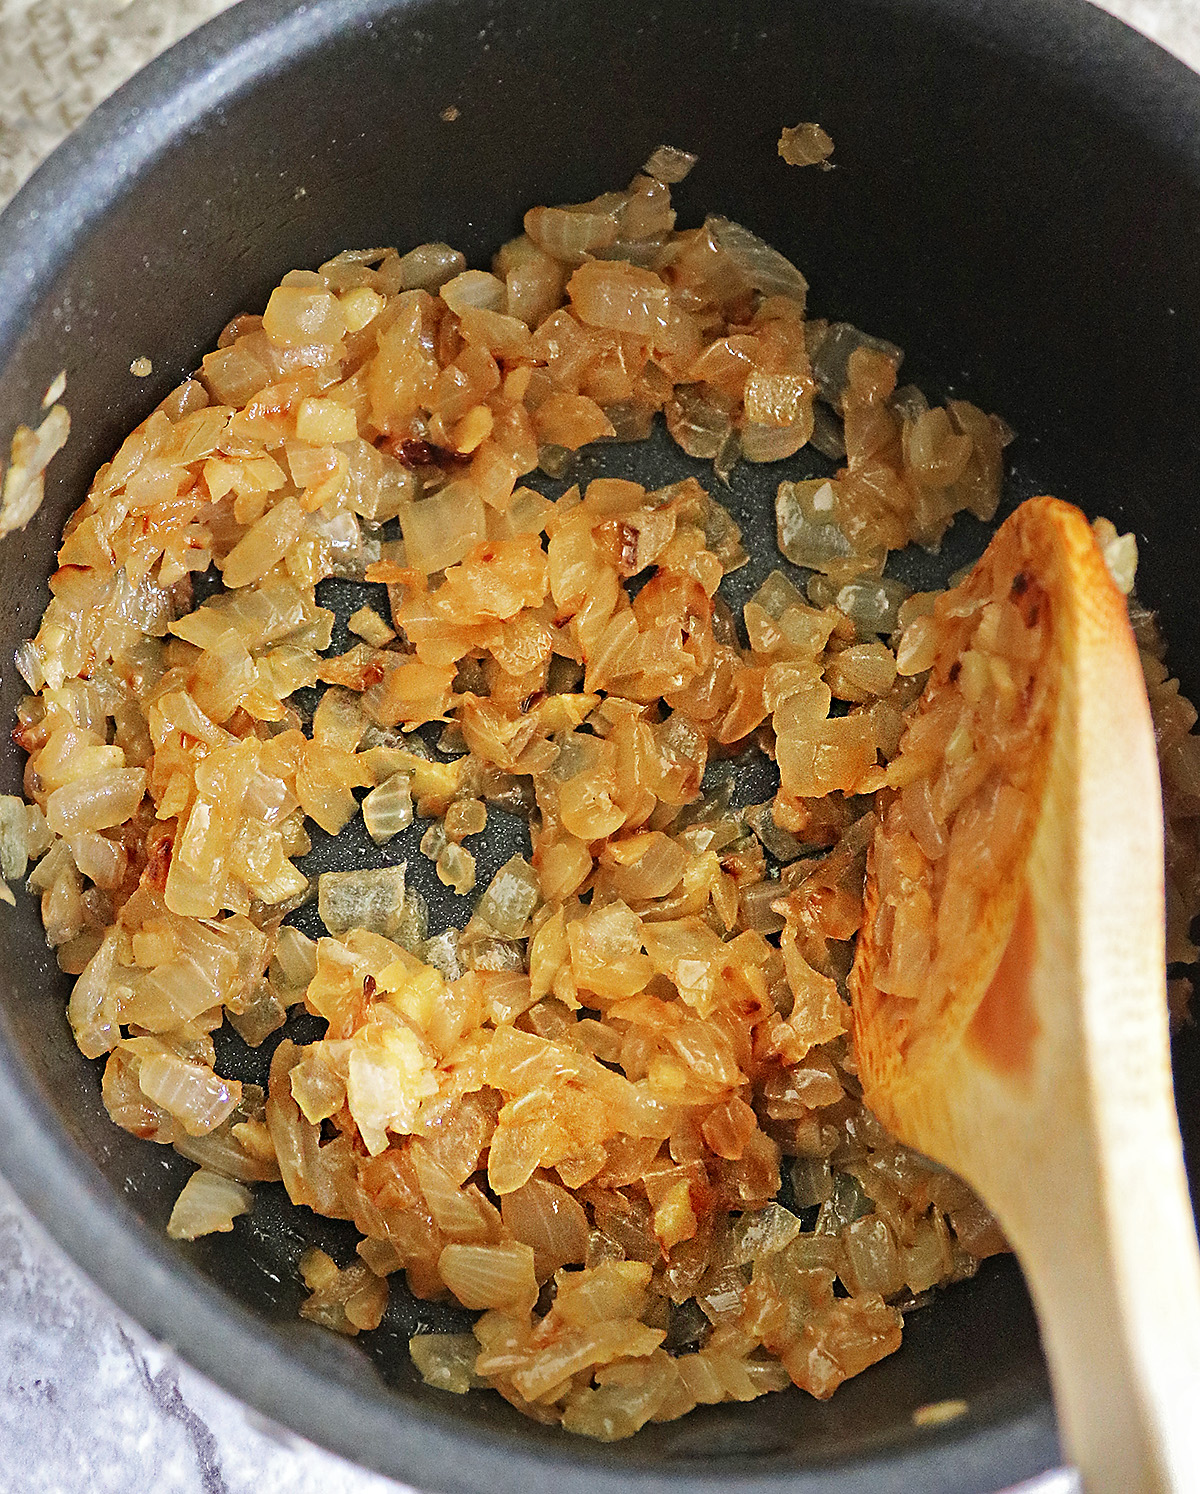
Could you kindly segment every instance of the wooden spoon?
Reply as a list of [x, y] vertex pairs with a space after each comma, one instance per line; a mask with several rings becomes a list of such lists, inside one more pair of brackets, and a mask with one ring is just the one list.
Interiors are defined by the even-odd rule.
[[[1024, 752], [1007, 748], [976, 803], [997, 806], [996, 779], [1012, 775], [1031, 810], [999, 878], [977, 851], [970, 939], [937, 946], [916, 1000], [892, 970], [888, 943], [920, 898], [965, 885], [963, 866], [938, 868], [936, 835], [927, 829], [915, 860], [910, 836], [906, 880], [895, 873], [903, 796], [883, 816], [869, 862], [866, 913], [851, 980], [855, 1043], [866, 1102], [895, 1135], [964, 1177], [995, 1213], [1021, 1261], [1039, 1317], [1065, 1453], [1080, 1468], [1088, 1494], [1200, 1491], [1200, 1262], [1172, 1094], [1165, 981], [1162, 811], [1153, 729], [1128, 613], [1084, 515], [1055, 499], [1026, 502], [1004, 525], [958, 595], [961, 605], [938, 604], [943, 644], [918, 710], [926, 712], [980, 668], [966, 656], [967, 635], [990, 603], [1002, 637], [1007, 600], [1044, 641], [1042, 700], [1027, 709]], [[892, 773], [928, 804], [911, 762]], [[1013, 825], [995, 824], [995, 840], [1012, 839]]]

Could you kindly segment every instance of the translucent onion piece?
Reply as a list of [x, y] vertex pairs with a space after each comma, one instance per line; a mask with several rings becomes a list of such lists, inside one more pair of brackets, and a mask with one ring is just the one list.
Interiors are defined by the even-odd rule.
[[417, 1334], [409, 1340], [409, 1350], [414, 1363], [425, 1383], [436, 1388], [458, 1394], [464, 1394], [475, 1385], [485, 1383], [475, 1375], [474, 1366], [480, 1350], [479, 1341], [471, 1334], [428, 1334]]
[[529, 1245], [514, 1242], [498, 1245], [448, 1244], [438, 1259], [438, 1276], [463, 1306], [473, 1309], [494, 1309], [529, 1312], [537, 1300], [538, 1290], [534, 1267], [534, 1251]]
[[141, 802], [145, 789], [146, 771], [139, 768], [119, 768], [88, 775], [56, 789], [49, 797], [46, 804], [47, 823], [52, 833], [65, 838], [85, 832], [104, 830], [121, 824], [130, 819]]
[[469, 308], [477, 308], [504, 313], [506, 305], [506, 287], [504, 282], [488, 272], [477, 270], [466, 270], [439, 286], [439, 294], [454, 313], [460, 313]]
[[837, 592], [836, 607], [854, 622], [860, 638], [892, 633], [898, 625], [899, 608], [910, 594], [910, 588], [894, 578], [868, 578], [846, 584]]
[[28, 862], [29, 838], [29, 829], [26, 806], [23, 800], [13, 795], [0, 795], [0, 876], [9, 881], [24, 878]]
[[521, 1242], [533, 1247], [538, 1277], [543, 1280], [564, 1265], [581, 1264], [586, 1260], [589, 1232], [587, 1215], [578, 1201], [563, 1188], [547, 1180], [534, 1177], [521, 1187], [502, 1196], [501, 1210], [505, 1227]]
[[408, 252], [400, 258], [399, 267], [403, 285], [406, 290], [419, 289], [434, 293], [444, 284], [466, 269], [465, 255], [445, 243], [436, 242], [423, 245]]
[[525, 937], [528, 931], [530, 918], [540, 902], [540, 887], [537, 874], [524, 858], [519, 854], [510, 858], [496, 873], [477, 905], [478, 915], [497, 932], [507, 938], [515, 939]]
[[292, 926], [286, 925], [280, 929], [270, 966], [272, 979], [285, 989], [299, 993], [306, 988], [316, 971], [316, 942]]
[[163, 1053], [143, 1058], [138, 1071], [139, 1085], [148, 1099], [180, 1120], [188, 1134], [200, 1135], [216, 1129], [231, 1113], [241, 1098], [241, 1083], [219, 1079], [208, 1066], [190, 1063], [171, 1054]]
[[524, 229], [530, 239], [548, 255], [567, 264], [581, 264], [586, 256], [615, 242], [620, 234], [616, 206], [611, 210], [593, 209], [590, 204], [577, 207], [541, 207], [532, 209], [525, 214]]
[[486, 538], [486, 521], [483, 503], [474, 487], [462, 480], [450, 483], [431, 497], [406, 505], [399, 515], [409, 562], [415, 568], [428, 574], [441, 570], [462, 560], [474, 546]]
[[728, 254], [750, 286], [767, 296], [778, 295], [790, 298], [803, 307], [806, 299], [808, 286], [805, 277], [785, 256], [743, 226], [719, 216], [711, 215], [704, 221], [718, 245]]
[[344, 496], [350, 508], [370, 526], [378, 526], [398, 516], [404, 506], [416, 498], [419, 491], [419, 481], [415, 472], [400, 461], [359, 438], [341, 445], [340, 449], [349, 458]]
[[45, 676], [42, 669], [40, 654], [33, 640], [24, 640], [15, 651], [14, 662], [19, 672], [30, 690], [38, 691], [45, 685]]
[[712, 399], [706, 385], [677, 385], [665, 411], [667, 426], [674, 440], [690, 456], [706, 459], [716, 458], [732, 431], [732, 412], [725, 406]]
[[1133, 591], [1138, 561], [1138, 549], [1135, 535], [1131, 533], [1120, 535], [1110, 520], [1100, 518], [1093, 522], [1093, 529], [1105, 560], [1106, 566], [1118, 589], [1127, 596]]
[[253, 1199], [251, 1191], [234, 1180], [201, 1168], [189, 1178], [176, 1201], [167, 1225], [167, 1233], [172, 1239], [191, 1240], [210, 1233], [232, 1231], [234, 1218], [252, 1211]]
[[602, 858], [618, 896], [628, 901], [666, 897], [678, 884], [688, 861], [686, 850], [665, 834], [656, 830], [608, 844]]
[[426, 940], [420, 948], [420, 955], [423, 960], [441, 972], [447, 980], [457, 980], [464, 971], [458, 955], [459, 931], [450, 927], [440, 935]]
[[470, 852], [460, 845], [450, 842], [442, 848], [436, 857], [436, 872], [440, 881], [459, 895], [465, 895], [473, 889], [475, 884], [475, 861]]
[[576, 316], [589, 325], [650, 341], [661, 338], [670, 324], [670, 299], [667, 287], [658, 276], [620, 261], [590, 261], [576, 270], [567, 287]]
[[875, 1294], [885, 1298], [896, 1294], [904, 1288], [905, 1280], [894, 1237], [886, 1221], [876, 1214], [871, 1214], [850, 1224], [842, 1234], [846, 1263], [842, 1270], [842, 1279], [854, 1297]]
[[416, 1035], [406, 1027], [370, 1029], [352, 1044], [348, 1065], [347, 1104], [368, 1150], [373, 1157], [387, 1148], [387, 1131], [409, 1135], [415, 1126], [422, 1102], [438, 1089], [431, 1058]]
[[44, 495], [44, 472], [54, 455], [66, 444], [70, 431], [70, 415], [64, 406], [55, 404], [35, 431], [19, 425], [12, 438], [9, 467], [0, 494], [0, 538], [27, 525], [40, 506]]
[[798, 421], [795, 426], [783, 426], [760, 424], [748, 422], [739, 429], [740, 451], [746, 460], [757, 463], [767, 463], [785, 459], [793, 455], [805, 445], [811, 429], [811, 421]]
[[863, 332], [849, 323], [831, 323], [823, 337], [809, 349], [813, 374], [821, 397], [840, 413], [842, 406], [842, 398], [848, 383], [848, 367], [851, 354], [861, 347], [884, 355], [898, 368], [903, 356], [902, 350], [893, 343]]
[[318, 877], [318, 909], [323, 922], [331, 934], [343, 934], [354, 928], [365, 928], [389, 938], [399, 929], [405, 905], [405, 862], [393, 867], [324, 873]]
[[304, 526], [305, 516], [298, 499], [286, 496], [258, 520], [234, 547], [222, 564], [222, 579], [227, 587], [238, 588], [259, 580], [280, 560], [285, 556], [298, 539]]
[[690, 172], [698, 160], [696, 155], [672, 146], [660, 145], [653, 152], [643, 167], [644, 172], [658, 181], [668, 184], [675, 184], [683, 180]]
[[76, 981], [69, 1001], [67, 1015], [78, 1046], [87, 1057], [95, 1059], [115, 1047], [121, 1036], [114, 1009], [116, 992], [115, 967], [120, 941], [116, 929], [110, 929], [100, 946]]
[[758, 1211], [742, 1214], [732, 1229], [731, 1258], [735, 1264], [749, 1264], [762, 1257], [778, 1252], [793, 1241], [800, 1232], [800, 1219], [780, 1205], [773, 1203]]
[[824, 163], [834, 150], [832, 138], [816, 123], [803, 123], [793, 127], [784, 127], [778, 143], [778, 154], [789, 165], [804, 166]]
[[[175, 1150], [207, 1171], [244, 1183], [280, 1180], [280, 1174], [264, 1127], [257, 1123], [267, 1141], [261, 1152], [248, 1150], [233, 1133], [236, 1128], [227, 1123], [215, 1131], [200, 1137], [180, 1136], [174, 1142]], [[236, 1120], [236, 1110], [231, 1120]]]
[[413, 805], [410, 774], [396, 773], [369, 793], [362, 802], [363, 819], [369, 834], [376, 844], [384, 844], [402, 830], [408, 828], [413, 823]]
[[[779, 485], [776, 502], [777, 537], [780, 550], [794, 564], [812, 569], [825, 570], [838, 561], [845, 560], [853, 553], [850, 542], [833, 517], [836, 511], [833, 485], [829, 483], [805, 484], [784, 482]], [[801, 502], [800, 493], [806, 494], [807, 502]], [[815, 489], [810, 496], [807, 492], [809, 487]]]

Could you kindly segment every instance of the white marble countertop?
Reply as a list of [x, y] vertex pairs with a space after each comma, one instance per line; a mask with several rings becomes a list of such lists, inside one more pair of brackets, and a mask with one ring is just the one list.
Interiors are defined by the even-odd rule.
[[[9, 1494], [308, 1494], [402, 1494], [403, 1486], [360, 1470], [263, 1421], [163, 1350], [114, 1308], [58, 1249], [0, 1179], [0, 1486]], [[218, 0], [0, 0], [0, 204], [6, 201], [49, 150], [103, 97], [165, 46], [230, 4]], [[1112, 11], [1200, 70], [1200, 3], [1196, 0], [1104, 0]], [[1037, 1494], [1070, 1494], [1076, 1483], [1070, 1475], [1053, 1475], [1037, 1483]]]

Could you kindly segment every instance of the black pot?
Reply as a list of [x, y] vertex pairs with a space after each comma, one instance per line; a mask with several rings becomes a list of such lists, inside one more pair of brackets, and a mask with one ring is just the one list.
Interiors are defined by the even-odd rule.
[[[314, 0], [246, 0], [166, 55], [101, 108], [35, 177], [0, 222], [0, 432], [37, 419], [42, 392], [65, 366], [74, 434], [52, 468], [45, 505], [26, 531], [0, 544], [0, 661], [37, 628], [61, 525], [121, 438], [193, 366], [234, 311], [260, 308], [279, 275], [348, 246], [447, 239], [482, 264], [533, 202], [575, 201], [624, 182], [660, 141], [698, 151], [702, 163], [675, 196], [683, 224], [711, 208], [744, 222], [795, 259], [811, 279], [813, 311], [851, 320], [907, 349], [906, 378], [1003, 412], [1017, 430], [1012, 496], [1051, 490], [1138, 533], [1141, 598], [1159, 610], [1186, 692], [1200, 695], [1200, 615], [1194, 602], [1200, 554], [1200, 429], [1193, 394], [1200, 353], [1200, 77], [1081, 0], [669, 0]], [[383, 1327], [354, 1345], [296, 1321], [295, 1256], [327, 1228], [267, 1190], [232, 1235], [175, 1246], [162, 1228], [189, 1165], [114, 1128], [101, 1107], [98, 1069], [77, 1053], [63, 1016], [68, 985], [46, 948], [34, 899], [0, 912], [0, 1166], [37, 1216], [114, 1300], [208, 1375], [266, 1414], [342, 1454], [435, 1491], [679, 1489], [988, 1492], [1053, 1465], [1060, 1454], [1034, 1319], [1015, 1263], [1000, 1259], [908, 1321], [903, 1349], [820, 1405], [797, 1392], [699, 1412], [606, 1449], [527, 1422], [492, 1393], [455, 1398], [424, 1388], [407, 1360], [406, 1337], [431, 1311], [397, 1291]], [[774, 153], [781, 125], [818, 119], [836, 140], [835, 172], [789, 171]], [[1177, 1046], [1177, 1092], [1194, 1163], [1200, 1152], [1200, 1043], [1186, 1033]], [[737, 478], [733, 502], [765, 538], [775, 473]], [[941, 1429], [915, 1429], [912, 1409], [949, 1396], [969, 1401], [968, 1415]], [[19, 793], [23, 756], [11, 746], [0, 757], [0, 790]], [[10, 719], [24, 686], [3, 664], [0, 719]], [[954, 545], [977, 552], [982, 538], [960, 523]], [[127, 373], [141, 354], [154, 360], [148, 380]]]

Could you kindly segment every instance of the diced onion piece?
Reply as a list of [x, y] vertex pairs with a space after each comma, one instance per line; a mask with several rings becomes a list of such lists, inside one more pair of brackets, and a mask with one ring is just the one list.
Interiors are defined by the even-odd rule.
[[801, 483], [781, 482], [778, 489], [776, 503], [777, 540], [781, 552], [795, 565], [824, 571], [837, 561], [845, 560], [853, 553], [851, 544], [837, 521], [837, 500], [833, 483], [814, 481]]
[[436, 872], [440, 881], [459, 895], [465, 895], [475, 887], [475, 858], [463, 846], [450, 842], [441, 849], [436, 858]]
[[29, 837], [26, 804], [16, 795], [0, 795], [0, 874], [7, 882], [24, 878], [28, 862]]
[[643, 167], [645, 174], [660, 182], [670, 185], [680, 182], [688, 175], [698, 160], [696, 155], [672, 146], [660, 145], [653, 152]]
[[707, 385], [676, 385], [674, 392], [665, 409], [666, 422], [671, 436], [689, 456], [707, 459], [716, 458], [733, 432], [732, 410], [726, 405], [718, 402]]
[[348, 406], [333, 399], [313, 398], [301, 400], [296, 419], [296, 434], [298, 439], [315, 446], [353, 440], [357, 435], [357, 427], [354, 412]]
[[480, 1351], [479, 1341], [471, 1334], [446, 1334], [424, 1333], [413, 1336], [409, 1342], [410, 1355], [425, 1383], [436, 1388], [458, 1394], [464, 1394], [476, 1384], [482, 1383], [474, 1373], [474, 1366]]
[[86, 1057], [96, 1058], [112, 1050], [120, 1039], [121, 1033], [113, 1012], [111, 999], [119, 940], [116, 930], [110, 930], [76, 981], [68, 1004], [67, 1015], [77, 1044]]
[[729, 255], [748, 284], [766, 296], [781, 295], [796, 301], [802, 308], [806, 299], [808, 286], [805, 277], [785, 256], [743, 226], [719, 216], [710, 215], [705, 222], [718, 245]]
[[389, 938], [399, 929], [405, 905], [405, 862], [392, 867], [323, 873], [318, 878], [318, 908], [322, 921], [332, 935], [343, 934], [354, 928], [364, 928]]
[[230, 1116], [241, 1096], [241, 1083], [219, 1078], [211, 1069], [165, 1052], [143, 1058], [138, 1071], [139, 1084], [146, 1097], [182, 1122], [189, 1134], [202, 1135], [214, 1129]]
[[313, 717], [312, 739], [315, 744], [350, 753], [356, 751], [368, 723], [363, 713], [358, 693], [335, 685], [329, 687], [321, 697]]
[[589, 204], [578, 207], [536, 207], [525, 213], [524, 228], [529, 238], [548, 255], [567, 264], [580, 264], [586, 256], [615, 243], [620, 233], [616, 211], [589, 210]]
[[41, 504], [44, 494], [44, 472], [54, 455], [66, 444], [70, 431], [70, 416], [65, 406], [55, 404], [35, 432], [23, 425], [18, 427], [12, 439], [9, 466], [0, 495], [0, 538], [11, 532], [24, 528]]
[[506, 287], [504, 282], [488, 272], [477, 270], [465, 270], [440, 286], [438, 293], [454, 313], [459, 314], [469, 308], [479, 308], [502, 313], [506, 307]]
[[789, 165], [804, 166], [824, 163], [833, 152], [834, 146], [832, 139], [820, 125], [813, 123], [802, 123], [792, 127], [784, 127], [778, 143], [778, 154]]
[[53, 834], [67, 838], [88, 831], [99, 831], [122, 824], [134, 814], [145, 793], [146, 771], [140, 768], [115, 768], [78, 778], [56, 790], [49, 796], [46, 806], [47, 823]]
[[375, 844], [384, 844], [402, 830], [408, 828], [413, 823], [413, 805], [410, 775], [397, 772], [367, 795], [362, 804], [363, 821]]
[[295, 285], [281, 285], [272, 292], [263, 316], [263, 329], [274, 344], [281, 347], [308, 347], [321, 344], [332, 345], [338, 343], [346, 333], [345, 319], [337, 298], [327, 291]]
[[33, 691], [40, 691], [46, 682], [41, 662], [41, 656], [33, 640], [26, 639], [17, 648], [14, 655], [14, 662], [25, 683]]
[[124, 847], [117, 841], [108, 838], [97, 832], [84, 832], [70, 839], [71, 850], [78, 870], [99, 887], [110, 889], [117, 887], [123, 878], [128, 864], [128, 856]]
[[519, 1188], [502, 1196], [501, 1207], [504, 1224], [517, 1240], [534, 1248], [538, 1276], [544, 1279], [564, 1265], [581, 1264], [586, 1260], [589, 1237], [589, 1226], [586, 1213], [574, 1196], [558, 1185], [536, 1176]]
[[478, 493], [469, 482], [454, 480], [431, 497], [405, 505], [399, 516], [410, 566], [427, 574], [442, 570], [462, 560], [475, 545], [486, 539], [487, 527], [484, 505]]
[[1102, 518], [1095, 520], [1092, 527], [1104, 558], [1106, 566], [1115, 584], [1122, 594], [1127, 596], [1132, 592], [1138, 563], [1138, 550], [1135, 536], [1132, 532], [1120, 535], [1110, 520]]
[[348, 457], [349, 463], [344, 494], [349, 507], [371, 527], [376, 527], [398, 516], [404, 507], [414, 499], [419, 489], [419, 481], [413, 470], [398, 460], [360, 438], [341, 444], [340, 449]]
[[466, 269], [465, 255], [445, 243], [435, 242], [420, 246], [401, 257], [399, 265], [403, 285], [406, 290], [419, 289], [434, 293], [444, 284]]
[[297, 498], [285, 497], [258, 520], [234, 547], [221, 565], [222, 577], [228, 588], [239, 588], [262, 579], [288, 552], [300, 536], [304, 525], [305, 515]]
[[583, 264], [572, 276], [566, 287], [576, 315], [586, 324], [649, 341], [662, 337], [670, 323], [670, 295], [667, 287], [655, 273], [636, 268], [622, 261], [597, 261]]
[[894, 1295], [903, 1289], [905, 1282], [894, 1236], [886, 1221], [877, 1214], [869, 1214], [849, 1224], [842, 1234], [846, 1264], [840, 1273], [851, 1294], [856, 1297], [877, 1294], [885, 1298]]
[[201, 1167], [189, 1178], [176, 1201], [167, 1225], [167, 1233], [172, 1239], [191, 1240], [210, 1233], [232, 1231], [234, 1218], [252, 1211], [253, 1194], [240, 1183]]
[[448, 1244], [438, 1259], [438, 1276], [463, 1306], [476, 1310], [491, 1309], [528, 1312], [536, 1302], [538, 1290], [534, 1266], [534, 1251], [529, 1245], [514, 1242], [496, 1245]]
[[902, 350], [894, 344], [866, 333], [848, 323], [831, 323], [825, 334], [810, 350], [812, 370], [821, 397], [837, 411], [841, 412], [843, 395], [849, 382], [848, 369], [851, 355], [860, 348], [883, 354], [898, 368], [903, 356]]
[[537, 874], [524, 857], [518, 854], [510, 858], [496, 873], [479, 902], [477, 909], [478, 915], [497, 932], [508, 938], [521, 938], [527, 935], [531, 918], [540, 901], [540, 886]]
[[281, 986], [299, 992], [306, 988], [316, 971], [316, 942], [291, 925], [286, 925], [280, 929], [270, 967], [273, 981], [277, 975]]
[[409, 1134], [415, 1126], [422, 1101], [437, 1091], [437, 1083], [432, 1064], [415, 1033], [403, 1027], [368, 1030], [352, 1043], [348, 1064], [347, 1104], [369, 1153], [374, 1157], [387, 1148], [387, 1133]]
[[803, 447], [811, 430], [811, 420], [799, 420], [795, 426], [784, 426], [748, 422], [739, 429], [740, 450], [746, 460], [757, 463], [767, 463], [782, 460], [793, 455]]
[[688, 860], [687, 854], [680, 845], [662, 832], [652, 831], [610, 843], [602, 855], [602, 862], [609, 869], [615, 890], [621, 898], [631, 901], [664, 897], [678, 885]]
[[800, 1231], [800, 1219], [779, 1204], [772, 1203], [755, 1212], [744, 1213], [733, 1227], [732, 1256], [734, 1264], [747, 1264], [780, 1251], [794, 1240]]
[[365, 605], [349, 616], [347, 625], [349, 631], [362, 638], [372, 647], [381, 648], [396, 638], [396, 633], [373, 608]]

